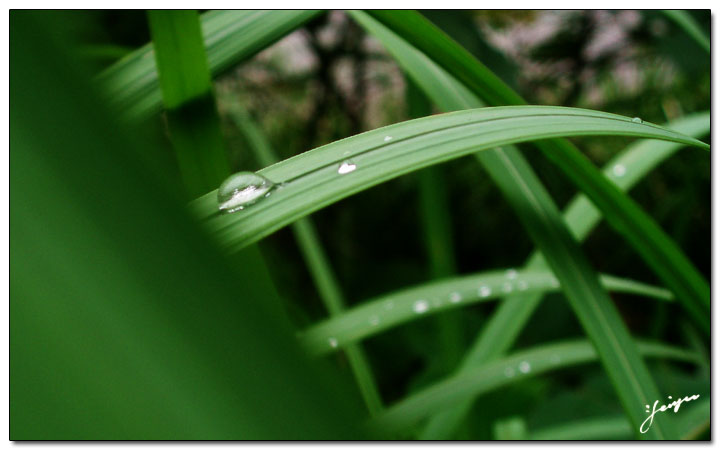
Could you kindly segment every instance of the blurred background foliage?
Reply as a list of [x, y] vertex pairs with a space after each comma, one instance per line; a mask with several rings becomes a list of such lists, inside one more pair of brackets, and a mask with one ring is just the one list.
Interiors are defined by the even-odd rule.
[[[495, 11], [422, 11], [425, 16], [448, 33], [533, 104], [558, 105], [595, 109], [661, 123], [710, 108], [710, 57], [675, 24], [659, 11]], [[239, 102], [256, 121], [282, 159], [363, 131], [411, 118], [405, 76], [379, 43], [342, 12], [334, 11], [318, 17], [213, 82], [232, 170], [253, 170], [261, 168], [228, 112], [233, 102]], [[426, 281], [431, 276], [418, 209], [419, 175], [411, 174], [362, 192], [312, 215], [350, 305], [379, 294]], [[519, 265], [534, 248], [522, 225], [482, 167], [469, 157], [439, 166], [449, 200], [451, 232], [458, 274]], [[513, 385], [490, 394], [477, 404], [460, 438], [491, 439], [495, 420], [522, 414], [532, 429], [566, 419], [576, 419], [588, 413], [621, 413], [611, 388], [599, 365], [566, 370]], [[710, 278], [710, 169], [705, 153], [685, 150], [678, 153], [640, 182], [631, 194], [675, 240], [706, 278]], [[389, 404], [444, 374], [435, 364], [441, 343], [435, 338], [432, 320], [419, 320], [369, 339], [365, 345], [384, 400]], [[76, 11], [53, 13], [75, 44], [74, 51], [90, 73], [97, 73], [150, 39], [145, 11]], [[286, 307], [297, 326], [302, 327], [327, 316], [290, 230], [284, 228], [259, 244]], [[687, 332], [673, 320], [680, 305], [612, 294], [633, 334], [687, 346]], [[655, 284], [659, 283], [650, 270], [604, 223], [582, 245], [597, 270]], [[544, 301], [515, 347], [584, 334], [562, 296], [552, 295]], [[707, 392], [707, 375], [652, 361], [651, 367], [660, 389], [688, 393]], [[560, 207], [577, 192], [540, 153], [523, 144], [519, 146]], [[151, 155], [171, 183], [180, 184], [162, 115], [150, 121], [145, 130], [157, 153]], [[599, 166], [633, 140], [620, 137], [585, 138], [573, 141]], [[463, 339], [469, 344], [495, 304], [466, 307], [461, 314]], [[709, 35], [710, 11], [689, 12]], [[345, 357], [338, 353], [331, 358], [351, 377]]]

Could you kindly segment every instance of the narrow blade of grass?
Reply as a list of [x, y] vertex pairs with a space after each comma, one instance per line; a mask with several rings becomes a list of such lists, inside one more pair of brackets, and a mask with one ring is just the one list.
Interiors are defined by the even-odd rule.
[[[247, 59], [297, 28], [322, 12], [296, 10], [292, 11], [278, 10], [266, 11], [246, 10], [244, 11], [211, 11], [201, 15], [201, 23], [204, 43], [206, 50], [209, 68], [213, 76], [220, 74], [238, 62]], [[149, 44], [142, 47], [102, 72], [96, 80], [102, 88], [109, 103], [126, 118], [142, 119], [160, 111], [162, 102], [153, 52], [153, 45]]]
[[[302, 344], [313, 354], [323, 354], [334, 351], [408, 322], [453, 309], [502, 298], [512, 292], [523, 292], [527, 294], [555, 292], [560, 291], [560, 284], [555, 276], [549, 271], [519, 271], [509, 269], [485, 272], [461, 277], [449, 278], [406, 289], [363, 302], [359, 305], [341, 314], [313, 325], [301, 335]], [[641, 283], [608, 275], [601, 275], [601, 282], [608, 290], [648, 297], [664, 301], [672, 300], [671, 291]]]
[[[710, 301], [710, 293], [708, 284], [678, 247], [648, 215], [631, 199], [609, 181], [568, 141], [557, 139], [536, 141], [535, 145], [568, 176], [571, 181], [592, 200], [603, 213], [610, 225], [617, 230], [665, 283], [672, 289], [691, 315], [705, 332], [709, 332], [708, 314]], [[414, 11], [372, 11], [371, 15], [425, 54], [461, 82], [472, 92], [492, 105], [520, 105], [526, 103], [521, 97], [464, 49], [431, 23]]]
[[[299, 220], [291, 225], [293, 232], [322, 301], [332, 317], [342, 314], [346, 307], [343, 293], [320, 241], [317, 231], [311, 219], [307, 217]], [[371, 415], [379, 413], [383, 407], [381, 398], [373, 376], [371, 368], [364, 351], [360, 345], [350, 345], [344, 349], [357, 383], [366, 405]], [[277, 162], [277, 157], [275, 152], [267, 138], [239, 104], [236, 102], [230, 105], [229, 110], [231, 117], [262, 166], [268, 166]]]
[[[404, 399], [388, 409], [380, 416], [371, 422], [371, 426], [387, 431], [403, 431], [413, 426], [426, 417], [461, 401], [468, 396], [476, 396], [509, 384], [555, 370], [569, 367], [597, 360], [598, 356], [593, 346], [588, 341], [564, 341], [534, 347], [486, 364], [466, 373], [448, 378]], [[633, 344], [644, 357], [660, 358], [686, 362], [695, 362], [696, 356], [685, 349], [661, 344], [635, 341]], [[641, 411], [642, 406], [636, 408]], [[657, 426], [656, 422], [651, 429]]]
[[148, 11], [148, 17], [155, 50], [155, 55], [164, 105], [166, 109], [170, 139], [175, 150], [181, 175], [189, 196], [194, 197], [216, 187], [230, 174], [218, 117], [212, 92], [211, 78], [208, 68], [197, 13], [193, 10], [173, 11]]

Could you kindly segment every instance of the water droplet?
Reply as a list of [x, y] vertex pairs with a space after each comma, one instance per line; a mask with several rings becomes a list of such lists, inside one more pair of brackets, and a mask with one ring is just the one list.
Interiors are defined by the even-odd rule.
[[337, 339], [331, 337], [331, 338], [328, 339], [328, 344], [329, 342], [330, 347], [335, 348], [337, 348], [338, 344], [338, 343]]
[[633, 123], [643, 123], [643, 120], [639, 117], [634, 117], [632, 120]]
[[502, 288], [504, 292], [511, 292], [513, 289], [513, 287], [511, 283], [507, 282], [503, 284], [503, 288]]
[[393, 137], [388, 135], [384, 137], [384, 142], [388, 142], [392, 140], [393, 138]]
[[478, 290], [478, 295], [483, 298], [486, 297], [490, 296], [492, 292], [491, 288], [487, 286], [480, 286]]
[[462, 299], [462, 295], [458, 292], [452, 292], [449, 297], [451, 303], [457, 303], [461, 301]]
[[347, 160], [343, 162], [342, 162], [338, 168], [338, 174], [342, 174], [341, 175], [349, 173], [355, 171], [357, 167], [352, 161], [348, 160]]
[[556, 363], [560, 362], [560, 356], [556, 354], [552, 354], [554, 355], [551, 355], [550, 360], [551, 362]]
[[514, 376], [515, 374], [515, 372], [513, 368], [511, 367], [507, 367], [504, 372], [505, 376], [509, 378]]
[[372, 316], [369, 318], [369, 322], [371, 326], [377, 326], [380, 322], [378, 316]]
[[265, 197], [269, 196], [275, 184], [266, 178], [253, 172], [239, 172], [227, 178], [219, 187], [217, 197], [219, 210], [226, 213], [232, 213], [243, 209], [255, 203]]
[[529, 373], [531, 369], [531, 368], [530, 364], [526, 361], [523, 361], [519, 363], [518, 369], [523, 373]]
[[506, 271], [506, 277], [509, 279], [513, 279], [517, 278], [518, 273], [517, 272], [515, 269], [510, 269]]
[[528, 284], [527, 282], [523, 280], [519, 280], [517, 283], [518, 290], [525, 290], [528, 288]]
[[384, 307], [386, 310], [390, 310], [394, 308], [394, 306], [395, 306], [393, 301], [387, 301], [384, 306]]
[[426, 312], [429, 308], [428, 302], [424, 300], [419, 300], [414, 303], [413, 308], [414, 311], [419, 314]]
[[614, 165], [612, 170], [614, 175], [617, 177], [622, 177], [626, 172], [626, 168], [624, 165], [620, 164], [615, 164], [617, 165]]

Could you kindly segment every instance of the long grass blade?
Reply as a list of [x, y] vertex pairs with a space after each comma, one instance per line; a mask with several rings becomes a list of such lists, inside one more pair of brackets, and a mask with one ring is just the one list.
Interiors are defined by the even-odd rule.
[[[552, 371], [597, 360], [599, 355], [588, 341], [564, 341], [534, 347], [486, 364], [466, 373], [448, 378], [430, 386], [408, 397], [389, 408], [371, 424], [385, 431], [403, 431], [413, 426], [426, 417], [461, 401], [468, 396], [475, 396], [509, 384]], [[663, 344], [644, 342], [633, 342], [640, 352], [645, 358], [652, 357], [695, 363], [698, 356], [684, 349]]]
[[[678, 247], [650, 217], [631, 199], [609, 181], [567, 140], [549, 139], [535, 142], [545, 155], [559, 167], [578, 188], [588, 196], [603, 213], [610, 225], [618, 231], [656, 273], [675, 293], [684, 306], [705, 332], [709, 332], [708, 312], [710, 303], [710, 293], [708, 284]], [[482, 99], [493, 105], [520, 105], [526, 103], [521, 97], [464, 49], [431, 23], [414, 11], [372, 11], [372, 16], [413, 45], [446, 70]]]
[[[210, 71], [215, 77], [238, 62], [247, 59], [319, 14], [321, 11], [295, 10], [284, 11], [280, 10], [265, 11], [255, 10], [242, 11], [211, 11], [201, 15], [201, 26]], [[101, 73], [97, 80], [111, 106], [125, 117], [136, 119], [142, 119], [160, 111], [162, 103], [152, 44], [147, 44], [116, 63]]]
[[[307, 217], [297, 221], [291, 225], [294, 234], [321, 299], [331, 316], [337, 316], [343, 313], [346, 307], [343, 293], [319, 238], [317, 231], [311, 219]], [[354, 376], [367, 407], [371, 415], [375, 415], [383, 409], [382, 401], [372, 373], [371, 368], [364, 351], [360, 345], [350, 345], [344, 349]], [[234, 103], [228, 108], [231, 117], [262, 166], [268, 166], [276, 163], [278, 159], [275, 152], [267, 138], [238, 103]]]
[[[216, 190], [192, 202], [190, 207], [230, 250], [237, 250], [270, 234], [278, 229], [327, 205], [374, 185], [427, 166], [506, 144], [556, 136], [619, 135], [667, 140], [707, 149], [707, 144], [649, 123], [637, 123], [626, 117], [595, 111], [574, 108], [535, 106], [514, 106], [468, 110], [409, 121], [377, 129], [314, 149], [257, 172], [280, 185], [271, 195], [249, 208], [238, 213], [221, 215], [217, 209]], [[344, 175], [338, 173], [339, 164], [351, 158], [358, 169]]]
[[[512, 292], [523, 292], [527, 294], [541, 294], [560, 291], [560, 283], [550, 271], [519, 271], [509, 269], [481, 273], [472, 275], [445, 279], [406, 289], [363, 302], [359, 305], [330, 319], [317, 323], [301, 334], [301, 340], [311, 353], [321, 354], [331, 352], [408, 322], [453, 309], [502, 298]], [[606, 289], [616, 292], [638, 295], [665, 301], [673, 300], [671, 291], [641, 283], [608, 275], [602, 275], [601, 282]]]

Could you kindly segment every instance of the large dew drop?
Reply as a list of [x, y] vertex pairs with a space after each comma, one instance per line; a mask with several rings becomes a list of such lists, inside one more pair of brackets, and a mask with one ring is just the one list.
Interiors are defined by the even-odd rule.
[[218, 189], [218, 207], [221, 212], [228, 213], [232, 213], [243, 209], [270, 195], [275, 184], [262, 176], [252, 172], [239, 172], [230, 176], [222, 183]]

